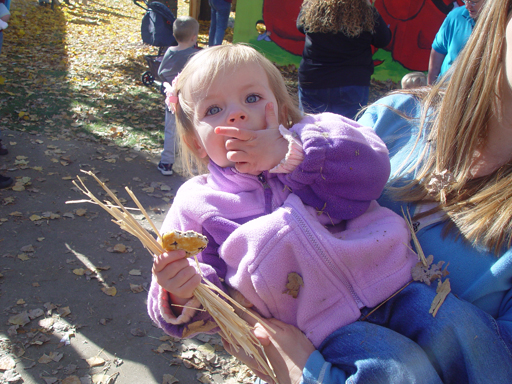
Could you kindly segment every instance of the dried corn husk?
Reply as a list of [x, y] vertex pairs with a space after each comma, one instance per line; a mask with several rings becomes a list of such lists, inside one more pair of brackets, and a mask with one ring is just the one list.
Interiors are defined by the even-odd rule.
[[[197, 287], [194, 294], [200, 302], [205, 310], [209, 312], [221, 330], [224, 338], [238, 351], [240, 346], [248, 356], [254, 357], [260, 366], [261, 371], [268, 375], [277, 383], [277, 379], [261, 344], [251, 331], [251, 326], [236, 314], [233, 306], [256, 318], [260, 323], [268, 328], [271, 332], [275, 332], [258, 318], [209, 281], [204, 278], [201, 284]], [[162, 237], [147, 213], [130, 189], [125, 186], [125, 189], [144, 216], [158, 237], [158, 241], [145, 229], [138, 222], [124, 206], [113, 192], [91, 172], [81, 170], [86, 174], [93, 177], [113, 201], [115, 205], [108, 201], [102, 202], [89, 191], [80, 177], [78, 177], [80, 185], [75, 181], [72, 182], [81, 192], [90, 198], [90, 200], [70, 201], [65, 203], [89, 202], [97, 204], [114, 217], [113, 221], [126, 231], [138, 238], [151, 255], [158, 255], [165, 252], [162, 246]], [[219, 295], [226, 299], [232, 306], [220, 298]]]

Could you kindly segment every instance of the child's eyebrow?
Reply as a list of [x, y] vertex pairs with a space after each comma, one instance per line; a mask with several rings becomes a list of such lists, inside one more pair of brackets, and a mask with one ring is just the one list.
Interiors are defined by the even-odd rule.
[[[245, 84], [239, 88], [234, 90], [237, 91], [244, 92], [250, 89], [255, 88], [257, 89], [262, 87], [260, 83], [256, 82], [252, 82]], [[208, 100], [214, 99], [218, 97], [218, 93], [214, 91], [215, 92], [210, 92], [199, 99], [197, 104], [208, 102]]]

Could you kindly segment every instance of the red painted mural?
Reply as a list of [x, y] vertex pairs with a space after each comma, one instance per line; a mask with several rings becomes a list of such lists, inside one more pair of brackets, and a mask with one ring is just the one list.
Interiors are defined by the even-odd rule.
[[[455, 6], [463, 5], [461, 1], [454, 2], [447, 0], [376, 0], [375, 5], [384, 20], [389, 26], [393, 35], [392, 42], [384, 49], [391, 52], [393, 59], [408, 69], [414, 71], [427, 71], [430, 52], [432, 42], [439, 28], [449, 11]], [[304, 43], [304, 36], [296, 29], [296, 20], [303, 0], [264, 0], [263, 7], [263, 19], [270, 39], [290, 53], [301, 56]]]

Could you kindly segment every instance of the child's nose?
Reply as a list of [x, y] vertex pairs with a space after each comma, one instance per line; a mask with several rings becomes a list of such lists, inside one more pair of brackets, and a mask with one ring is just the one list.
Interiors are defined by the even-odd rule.
[[247, 119], [247, 115], [242, 111], [238, 111], [230, 114], [228, 120], [231, 124], [235, 123], [239, 121], [243, 121]]

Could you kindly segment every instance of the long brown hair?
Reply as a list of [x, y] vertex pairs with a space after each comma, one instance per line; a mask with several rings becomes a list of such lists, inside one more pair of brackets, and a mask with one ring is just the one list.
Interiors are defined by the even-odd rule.
[[303, 25], [306, 32], [315, 33], [336, 33], [340, 32], [350, 37], [356, 37], [365, 31], [372, 32], [374, 29], [374, 10], [367, 0], [305, 0], [302, 5], [299, 17], [299, 23]]
[[[511, 245], [512, 235], [512, 160], [486, 176], [473, 178], [470, 172], [475, 151], [485, 142], [491, 117], [500, 117], [502, 108], [503, 64], [504, 41], [512, 0], [492, 0], [485, 3], [468, 43], [448, 72], [429, 92], [423, 89], [404, 92], [415, 96], [422, 100], [422, 115], [419, 123], [420, 129], [428, 134], [428, 142], [416, 164], [409, 171], [417, 170], [416, 179], [403, 186], [390, 188], [392, 195], [398, 200], [409, 202], [432, 201], [439, 202], [441, 208], [460, 231], [464, 238], [474, 244], [483, 245], [499, 254], [502, 247]], [[454, 182], [435, 194], [427, 193], [428, 182], [445, 170], [453, 174]]]

